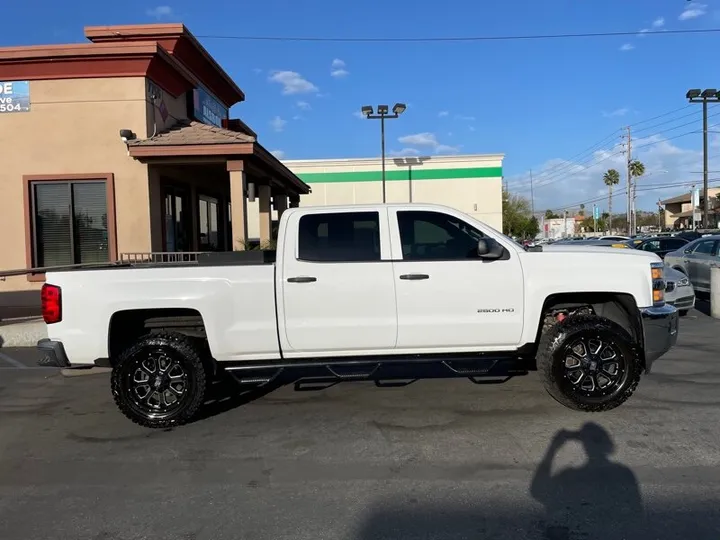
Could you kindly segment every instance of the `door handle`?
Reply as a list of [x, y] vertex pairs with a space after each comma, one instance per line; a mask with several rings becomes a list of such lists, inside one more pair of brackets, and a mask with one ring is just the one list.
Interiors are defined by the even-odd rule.
[[316, 282], [317, 278], [316, 277], [308, 276], [298, 276], [296, 277], [291, 277], [286, 280], [290, 283], [307, 283]]
[[429, 279], [430, 276], [426, 274], [404, 274], [399, 276], [400, 279], [405, 280], [422, 280]]

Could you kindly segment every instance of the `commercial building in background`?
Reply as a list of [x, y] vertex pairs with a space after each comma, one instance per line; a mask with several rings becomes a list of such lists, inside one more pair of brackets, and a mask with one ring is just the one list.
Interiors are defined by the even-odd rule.
[[[703, 190], [698, 189], [674, 197], [659, 201], [659, 204], [664, 207], [664, 228], [671, 228], [694, 229], [696, 224], [702, 221], [702, 211], [704, 203]], [[710, 228], [717, 227], [719, 221], [718, 217], [720, 214], [720, 201], [718, 201], [717, 196], [720, 192], [720, 188], [709, 188], [708, 191], [710, 207], [710, 224], [705, 227]]]
[[[463, 155], [386, 158], [386, 202], [391, 203], [424, 202], [441, 204], [458, 209], [497, 229], [502, 231], [502, 154], [485, 155]], [[382, 202], [382, 162], [380, 158], [354, 159], [285, 160], [284, 165], [312, 188], [312, 192], [301, 199], [301, 206], [319, 206], [376, 203]], [[250, 237], [258, 232], [251, 230]], [[257, 221], [251, 216], [250, 223]]]
[[[245, 94], [181, 23], [152, 25], [85, 27], [86, 43], [79, 44], [0, 48], [0, 229], [3, 233], [0, 270], [39, 268], [130, 259], [151, 260], [188, 260], [197, 252], [242, 249], [249, 240], [248, 227], [252, 227], [259, 240], [271, 240], [273, 217], [311, 191], [310, 187], [259, 144], [257, 134], [241, 121], [229, 117], [229, 108], [245, 99]], [[38, 289], [45, 276], [41, 272], [0, 280], [0, 293]]]

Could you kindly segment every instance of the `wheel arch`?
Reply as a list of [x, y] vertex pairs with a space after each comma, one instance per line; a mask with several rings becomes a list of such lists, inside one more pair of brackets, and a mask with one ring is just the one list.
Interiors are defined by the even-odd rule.
[[121, 352], [130, 345], [143, 336], [152, 333], [175, 332], [189, 337], [200, 342], [209, 356], [211, 355], [203, 318], [199, 310], [187, 308], [163, 308], [161, 309], [134, 309], [115, 312], [110, 319], [108, 327], [108, 352], [110, 364], [113, 368], [116, 360]]
[[588, 307], [598, 316], [608, 319], [626, 330], [635, 344], [640, 348], [643, 366], [645, 370], [644, 349], [644, 338], [641, 315], [634, 297], [630, 294], [623, 293], [598, 291], [596, 292], [566, 293], [550, 294], [544, 301], [540, 319], [538, 322], [535, 343], [539, 345], [544, 329], [545, 320], [549, 313], [559, 310], [571, 310]]

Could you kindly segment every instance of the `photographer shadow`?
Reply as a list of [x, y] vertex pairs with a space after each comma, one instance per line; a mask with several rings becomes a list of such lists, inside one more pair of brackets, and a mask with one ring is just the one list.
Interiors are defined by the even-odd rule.
[[[598, 424], [588, 422], [577, 431], [562, 430], [556, 433], [535, 473], [530, 486], [530, 495], [543, 506], [545, 511], [544, 536], [546, 540], [566, 540], [580, 536], [593, 536], [602, 531], [605, 538], [615, 538], [634, 537], [633, 533], [642, 531], [644, 527], [644, 509], [639, 484], [633, 472], [626, 466], [609, 459], [616, 449], [610, 434]], [[582, 444], [588, 459], [581, 467], [567, 467], [552, 475], [552, 465], [557, 453], [566, 443], [576, 441]]]

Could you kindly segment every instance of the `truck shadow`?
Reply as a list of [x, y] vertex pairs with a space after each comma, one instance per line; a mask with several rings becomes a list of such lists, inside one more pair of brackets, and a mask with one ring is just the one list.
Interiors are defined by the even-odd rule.
[[407, 386], [419, 380], [440, 379], [468, 379], [473, 383], [479, 385], [491, 385], [502, 384], [514, 377], [527, 375], [529, 372], [516, 372], [509, 375], [468, 376], [440, 369], [436, 366], [428, 365], [420, 365], [409, 371], [390, 371], [381, 377], [377, 376], [362, 378], [353, 377], [349, 378], [338, 377], [318, 376], [316, 372], [296, 369], [286, 370], [265, 383], [256, 385], [244, 384], [227, 372], [221, 372], [209, 386], [205, 403], [192, 423], [225, 413], [264, 397], [281, 388], [292, 385], [295, 392], [320, 392], [344, 382], [369, 381], [382, 388], [399, 388]]

